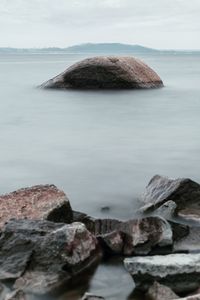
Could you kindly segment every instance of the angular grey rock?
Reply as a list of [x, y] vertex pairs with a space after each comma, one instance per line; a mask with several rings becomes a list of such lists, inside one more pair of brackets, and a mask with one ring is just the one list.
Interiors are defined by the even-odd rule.
[[100, 56], [100, 57], [87, 58], [75, 64], [70, 67], [65, 71], [59, 75], [49, 80], [41, 85], [42, 88], [60, 88], [64, 89], [69, 88], [94, 89], [105, 89], [136, 88], [134, 89], [143, 88], [153, 88], [162, 87], [163, 83], [159, 76], [148, 66], [144, 63], [138, 59], [131, 57]]
[[141, 209], [142, 212], [148, 211], [152, 211], [156, 209], [162, 205], [170, 200], [175, 202], [177, 206], [176, 211], [177, 214], [183, 216], [190, 216], [200, 218], [200, 185], [197, 183], [187, 178], [171, 179], [162, 176], [156, 175], [150, 181], [147, 187], [142, 200], [145, 205]]
[[132, 254], [142, 255], [150, 253], [153, 248], [157, 247], [156, 251], [159, 253], [163, 247], [170, 247], [173, 243], [173, 235], [172, 228], [175, 226], [171, 226], [167, 221], [162, 218], [157, 216], [125, 221], [121, 221], [114, 219], [96, 219], [79, 212], [73, 212], [74, 217], [74, 221], [78, 221], [84, 223], [89, 231], [93, 233], [98, 239], [105, 250], [107, 252], [110, 254], [133, 255]]
[[175, 241], [173, 247], [174, 251], [179, 252], [200, 252], [200, 227], [194, 227], [190, 226], [189, 229], [189, 234], [185, 236], [184, 236], [180, 239]]
[[85, 293], [85, 294], [81, 300], [104, 300], [106, 299], [100, 296], [94, 295], [89, 293]]
[[9, 290], [8, 289], [4, 284], [0, 282], [0, 299], [3, 300], [5, 299], [5, 297]]
[[193, 291], [197, 289], [200, 285], [200, 254], [172, 254], [168, 255], [159, 255], [143, 257], [139, 257], [125, 258], [124, 263], [125, 267], [132, 276], [136, 285], [137, 289], [145, 291], [152, 285], [155, 280], [169, 287], [176, 293], [185, 293]]
[[162, 285], [155, 281], [151, 287], [149, 289], [146, 296], [147, 296], [149, 300], [169, 300], [181, 298], [175, 294], [169, 287]]
[[109, 233], [97, 236], [98, 238], [104, 246], [106, 248], [112, 253], [116, 254], [120, 254], [129, 256], [134, 254], [141, 255], [145, 255], [149, 253], [156, 247], [158, 248], [157, 250], [159, 253], [159, 248], [171, 246], [173, 242], [172, 235], [172, 230], [170, 224], [165, 220], [159, 217], [149, 217], [136, 220], [131, 220], [126, 222], [122, 222], [118, 224], [115, 228], [115, 230]]
[[177, 206], [175, 202], [171, 200], [170, 200], [166, 202], [157, 209], [154, 211], [154, 215], [157, 215], [162, 217], [167, 220], [168, 220], [172, 219], [175, 214], [175, 213]]
[[56, 186], [52, 185], [38, 185], [28, 188], [24, 188], [5, 195], [0, 196], [0, 228], [8, 221], [13, 218], [18, 219], [34, 219], [47, 220], [57, 222], [72, 223], [73, 215], [69, 200], [63, 191], [59, 190]]
[[70, 279], [74, 278], [99, 260], [100, 254], [96, 238], [87, 230], [84, 224], [80, 223], [65, 224], [61, 223], [55, 223], [48, 221], [26, 220], [12, 220], [5, 225], [0, 236], [0, 280], [11, 279], [16, 279], [14, 287], [22, 290], [27, 293], [44, 294], [53, 292], [60, 288], [63, 284], [67, 285]]

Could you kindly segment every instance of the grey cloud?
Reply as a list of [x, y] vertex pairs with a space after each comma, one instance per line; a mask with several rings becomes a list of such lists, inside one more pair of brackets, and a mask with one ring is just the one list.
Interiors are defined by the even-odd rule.
[[20, 47], [45, 46], [65, 46], [76, 43], [85, 42], [104, 42], [102, 41], [138, 43], [153, 47], [178, 48], [200, 48], [200, 43], [196, 37], [191, 45], [191, 36], [199, 35], [200, 31], [200, 24], [199, 20], [200, 8], [200, 0], [101, 0], [23, 0], [0, 0], [0, 28], [3, 28], [3, 34], [1, 34], [0, 46], [16, 46]]

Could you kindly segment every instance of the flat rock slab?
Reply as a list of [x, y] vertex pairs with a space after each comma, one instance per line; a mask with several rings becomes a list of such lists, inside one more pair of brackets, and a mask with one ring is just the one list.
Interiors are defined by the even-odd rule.
[[0, 228], [8, 221], [13, 218], [16, 219], [26, 219], [24, 218], [33, 219], [48, 220], [58, 222], [71, 223], [73, 218], [72, 210], [70, 204], [69, 200], [63, 191], [59, 190], [56, 186], [52, 185], [39, 185], [28, 188], [24, 188], [5, 195], [0, 196]]
[[150, 181], [146, 188], [146, 190], [143, 196], [142, 201], [144, 205], [140, 210], [144, 212], [149, 211], [153, 211], [157, 209], [165, 203], [171, 201], [175, 203], [174, 207], [175, 209], [175, 214], [182, 216], [180, 217], [185, 217], [189, 216], [191, 218], [200, 218], [200, 185], [188, 178], [184, 178], [172, 179], [158, 175], [155, 175]]
[[154, 281], [156, 281], [169, 287], [175, 292], [178, 293], [190, 292], [196, 290], [200, 285], [200, 254], [172, 254], [168, 255], [163, 256], [159, 255], [143, 257], [134, 257], [125, 259], [124, 262], [125, 267], [130, 274], [133, 278], [137, 288], [140, 290], [146, 291], [152, 285]]
[[59, 75], [42, 84], [41, 87], [44, 88], [60, 88], [64, 89], [68, 88], [85, 89], [112, 89], [133, 88], [137, 89], [144, 88], [153, 88], [162, 87], [163, 83], [160, 77], [147, 65], [138, 59], [131, 57], [103, 56], [88, 58], [75, 64], [70, 67], [65, 71]]

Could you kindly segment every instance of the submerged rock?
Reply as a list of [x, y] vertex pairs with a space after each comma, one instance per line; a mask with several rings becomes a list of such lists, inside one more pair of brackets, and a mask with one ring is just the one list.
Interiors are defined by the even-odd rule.
[[0, 299], [4, 300], [6, 295], [8, 291], [7, 287], [2, 283], [0, 281]]
[[169, 255], [159, 255], [143, 257], [139, 257], [125, 258], [124, 263], [125, 267], [132, 276], [136, 285], [137, 289], [145, 291], [156, 281], [169, 287], [176, 293], [185, 293], [193, 291], [197, 289], [200, 285], [200, 254], [171, 254]]
[[103, 300], [106, 299], [100, 296], [94, 295], [89, 293], [85, 293], [85, 294], [81, 300]]
[[4, 300], [26, 300], [28, 299], [24, 292], [21, 290], [16, 290], [12, 292], [8, 294], [7, 294]]
[[[179, 299], [181, 300], [200, 300], [200, 294], [196, 294], [196, 295], [189, 296], [182, 298]], [[172, 300], [174, 300], [173, 298]]]
[[190, 219], [195, 218], [200, 218], [200, 185], [190, 179], [184, 178], [175, 179], [171, 179], [162, 176], [156, 175], [150, 181], [147, 187], [143, 197], [143, 202], [145, 206], [141, 208], [141, 211], [152, 211], [156, 209], [162, 205], [170, 200], [174, 202], [176, 205], [175, 213], [180, 216], [190, 218]]
[[75, 64], [70, 67], [65, 71], [59, 75], [41, 85], [42, 88], [60, 88], [64, 89], [69, 88], [94, 89], [105, 89], [136, 88], [153, 88], [162, 87], [163, 83], [159, 76], [148, 66], [144, 63], [138, 59], [131, 57], [125, 57], [101, 56], [99, 57], [87, 58]]
[[55, 223], [47, 221], [25, 220], [12, 220], [6, 224], [2, 231], [0, 238], [0, 280], [16, 279], [14, 287], [17, 289], [21, 289], [27, 293], [44, 294], [53, 292], [60, 288], [63, 284], [67, 285], [71, 279], [75, 280], [76, 276], [85, 270], [94, 263], [98, 261], [100, 255], [96, 238], [87, 230], [84, 224], [80, 223], [65, 224], [61, 223]]
[[155, 281], [151, 287], [149, 289], [146, 295], [149, 300], [169, 300], [181, 298], [175, 294], [169, 287], [162, 285]]
[[33, 219], [48, 220], [56, 222], [72, 223], [73, 215], [69, 200], [63, 191], [59, 190], [56, 186], [52, 185], [38, 185], [28, 188], [24, 188], [2, 196], [0, 196], [0, 229], [4, 224], [4, 223], [13, 218], [18, 219], [26, 219], [24, 218]]

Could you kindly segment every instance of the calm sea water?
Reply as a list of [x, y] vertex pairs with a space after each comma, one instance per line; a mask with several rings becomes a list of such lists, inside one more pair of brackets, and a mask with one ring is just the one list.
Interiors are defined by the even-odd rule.
[[[173, 177], [189, 177], [200, 182], [199, 166], [200, 162], [200, 56], [180, 55], [138, 56], [155, 69], [164, 81], [165, 87], [161, 89], [149, 90], [107, 91], [64, 91], [42, 90], [35, 87], [64, 70], [68, 66], [85, 57], [82, 55], [38, 54], [36, 55], [0, 55], [0, 85], [1, 89], [0, 106], [0, 192], [5, 193], [19, 188], [38, 184], [53, 183], [66, 192], [74, 209], [82, 211], [94, 216], [108, 216], [126, 219], [134, 216], [136, 210], [139, 206], [140, 196], [150, 178], [157, 173]], [[132, 280], [119, 263], [108, 263], [100, 266], [91, 280], [89, 290], [94, 291], [110, 299], [120, 300], [127, 299], [133, 288]], [[105, 213], [101, 212], [101, 206], [110, 206], [110, 211]], [[66, 296], [61, 299], [72, 299], [72, 296]], [[74, 300], [79, 296], [75, 295]]]

